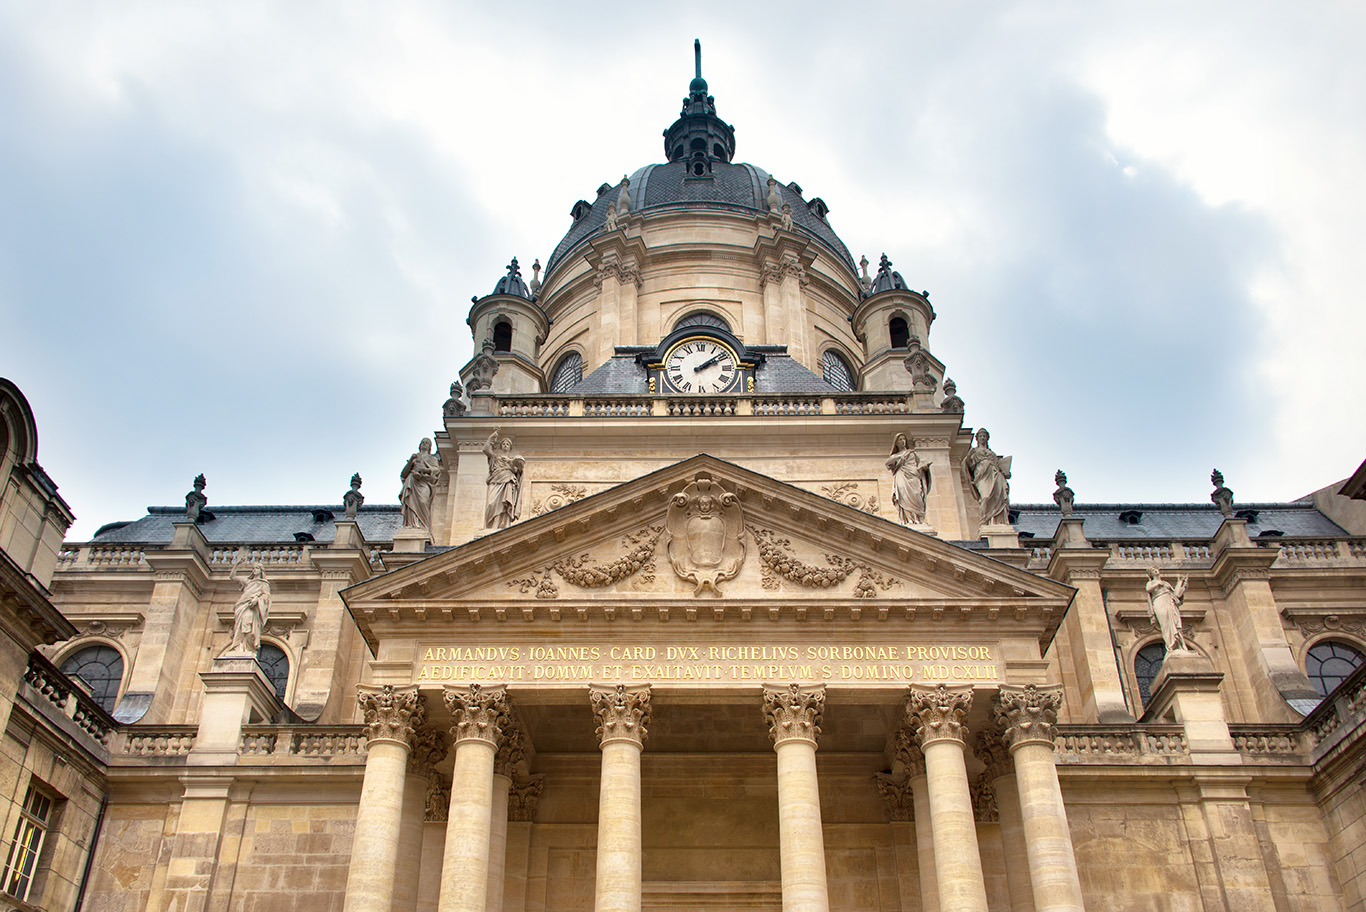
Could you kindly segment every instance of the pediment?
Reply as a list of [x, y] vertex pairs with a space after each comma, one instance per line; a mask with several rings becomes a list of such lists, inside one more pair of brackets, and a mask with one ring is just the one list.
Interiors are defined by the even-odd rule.
[[344, 599], [373, 647], [378, 626], [432, 619], [548, 620], [656, 616], [662, 619], [735, 616], [864, 617], [996, 618], [1002, 613], [1038, 624], [1041, 637], [1050, 639], [1074, 592], [1070, 587], [718, 459], [699, 455], [346, 589]]

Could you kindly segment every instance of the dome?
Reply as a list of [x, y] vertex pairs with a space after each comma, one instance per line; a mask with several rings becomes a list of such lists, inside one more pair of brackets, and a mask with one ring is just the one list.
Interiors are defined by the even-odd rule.
[[[698, 208], [766, 213], [768, 172], [751, 164], [712, 160], [710, 175], [704, 179], [689, 178], [687, 160], [645, 166], [630, 175], [629, 193], [632, 213], [669, 209]], [[784, 202], [791, 206], [795, 230], [814, 238], [856, 275], [855, 265], [848, 250], [823, 215], [828, 210], [822, 200], [804, 200], [798, 187], [779, 183], [778, 188]], [[617, 186], [605, 187], [590, 207], [576, 206], [574, 211], [580, 214], [547, 262], [546, 273], [552, 272], [563, 258], [592, 236], [603, 232], [609, 204], [615, 203]]]
[[493, 295], [513, 295], [531, 299], [532, 296], [520, 273], [520, 269], [516, 256], [507, 267], [508, 273], [500, 278], [494, 288]]

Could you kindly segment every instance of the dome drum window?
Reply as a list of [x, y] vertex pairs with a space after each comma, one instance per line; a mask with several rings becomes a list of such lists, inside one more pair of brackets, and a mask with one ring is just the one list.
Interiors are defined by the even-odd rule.
[[583, 363], [581, 355], [577, 352], [571, 352], [562, 357], [553, 373], [549, 392], [554, 393], [565, 393], [582, 380], [583, 374]]
[[821, 356], [822, 376], [825, 382], [840, 392], [852, 392], [856, 390], [856, 384], [854, 372], [845, 359], [833, 349], [827, 349]]

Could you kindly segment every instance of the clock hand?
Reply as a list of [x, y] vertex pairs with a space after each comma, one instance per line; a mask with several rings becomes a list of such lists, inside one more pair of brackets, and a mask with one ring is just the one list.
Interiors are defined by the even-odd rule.
[[694, 368], [694, 372], [699, 372], [717, 362], [722, 358], [722, 354], [718, 353]]

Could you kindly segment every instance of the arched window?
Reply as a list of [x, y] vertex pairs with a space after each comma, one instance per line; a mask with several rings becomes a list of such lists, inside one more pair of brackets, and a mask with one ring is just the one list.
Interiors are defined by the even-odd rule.
[[83, 648], [66, 659], [61, 666], [61, 671], [73, 679], [78, 678], [88, 686], [95, 701], [107, 712], [112, 712], [116, 703], [124, 669], [124, 663], [121, 655], [113, 646], [97, 645]]
[[1306, 673], [1320, 695], [1325, 697], [1335, 689], [1362, 664], [1364, 656], [1362, 652], [1347, 644], [1339, 641], [1321, 641], [1309, 649], [1306, 658]]
[[278, 698], [284, 700], [289, 674], [289, 662], [286, 653], [278, 646], [268, 643], [262, 643], [257, 657], [257, 661], [266, 676], [270, 681]]
[[581, 355], [576, 352], [570, 352], [561, 359], [553, 374], [550, 392], [555, 393], [564, 393], [583, 379], [583, 364]]
[[503, 320], [495, 324], [493, 331], [494, 348], [495, 352], [510, 352], [512, 343], [512, 327], [509, 321]]
[[1151, 686], [1159, 671], [1165, 657], [1165, 645], [1160, 641], [1148, 645], [1139, 650], [1134, 661], [1134, 670], [1138, 685], [1141, 704], [1145, 706], [1149, 702]]
[[852, 392], [855, 388], [854, 374], [846, 361], [833, 349], [827, 349], [822, 355], [822, 375], [824, 380], [838, 391], [845, 392]]
[[897, 349], [909, 347], [909, 331], [907, 322], [903, 317], [895, 316], [889, 320], [889, 328], [890, 344], [892, 348]]
[[679, 319], [674, 325], [674, 329], [689, 326], [703, 326], [719, 328], [730, 332], [730, 324], [723, 318], [707, 311], [694, 311]]

